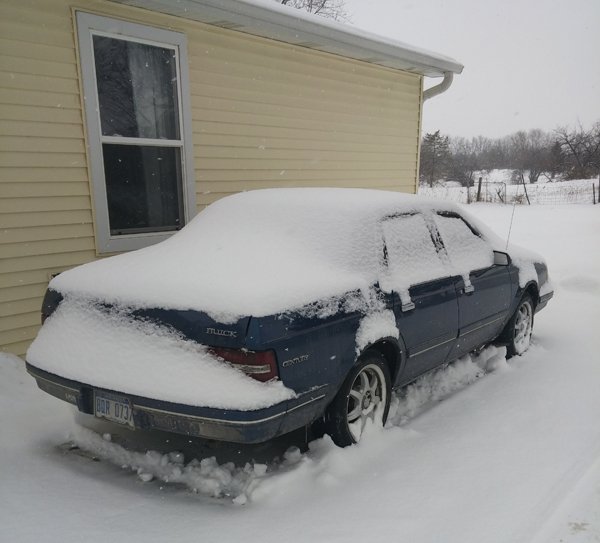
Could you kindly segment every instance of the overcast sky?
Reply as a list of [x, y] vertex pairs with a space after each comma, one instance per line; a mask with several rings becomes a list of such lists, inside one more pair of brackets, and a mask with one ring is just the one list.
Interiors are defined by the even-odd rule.
[[[347, 0], [346, 4], [354, 26], [455, 58], [465, 66], [463, 73], [455, 77], [452, 87], [445, 93], [426, 102], [424, 110], [423, 132], [439, 129], [446, 134], [465, 136], [483, 135], [493, 137], [506, 135], [521, 129], [539, 128], [550, 130], [559, 125], [573, 125], [579, 121], [587, 128], [600, 118], [600, 0]], [[426, 78], [426, 88], [440, 80]]]

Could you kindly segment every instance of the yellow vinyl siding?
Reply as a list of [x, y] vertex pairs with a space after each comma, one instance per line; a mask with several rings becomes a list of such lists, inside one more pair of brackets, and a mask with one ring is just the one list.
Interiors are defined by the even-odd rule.
[[2, 274], [0, 274], [0, 284], [2, 284], [2, 276], [4, 273], [33, 270], [38, 269], [48, 271], [48, 278], [50, 273], [54, 273], [71, 267], [91, 261], [96, 257], [96, 253], [94, 249], [83, 251], [71, 251], [60, 253], [26, 256], [2, 259], [0, 263], [2, 266]]
[[89, 209], [90, 205], [90, 201], [89, 197], [72, 196], [61, 196], [59, 197], [41, 197], [19, 198], [4, 198], [0, 199], [0, 213], [32, 213], [48, 211], [75, 210], [82, 210]]
[[40, 313], [40, 301], [38, 297], [28, 299], [20, 300], [17, 303], [9, 301], [2, 302], [0, 305], [0, 316], [5, 317], [10, 317], [16, 315], [23, 314], [21, 313], [37, 312], [39, 319]]
[[[7, 290], [10, 287], [24, 287], [28, 285], [43, 284], [48, 282], [50, 274], [46, 269], [32, 269], [30, 270], [7, 273], [2, 273], [2, 282], [0, 286]], [[9, 291], [3, 290], [0, 296], [4, 296], [4, 298], [19, 295], [16, 291], [11, 294]], [[12, 300], [19, 299], [13, 297]]]
[[65, 47], [54, 46], [42, 43], [36, 43], [28, 42], [27, 47], [24, 49], [21, 42], [14, 39], [8, 39], [3, 35], [0, 39], [0, 52], [4, 55], [16, 57], [22, 61], [26, 60], [41, 61], [61, 62], [69, 65], [75, 69], [75, 75], [77, 72], [73, 62], [73, 49], [72, 44]]
[[68, 211], [45, 211], [32, 214], [7, 213], [0, 216], [0, 228], [5, 229], [24, 229], [28, 227], [51, 225], [71, 225], [81, 225], [82, 229], [87, 228], [87, 225], [92, 223], [92, 217], [91, 210], [72, 210]]
[[85, 146], [82, 139], [45, 137], [45, 138], [30, 136], [0, 136], [0, 149], [6, 152], [45, 153], [49, 152], [58, 153], [76, 152], [81, 153], [85, 153]]
[[38, 308], [36, 311], [14, 315], [7, 317], [0, 317], [0, 332], [6, 332], [26, 327], [39, 325], [40, 319], [40, 312]]
[[[25, 97], [19, 92], [15, 93], [14, 101], [10, 101], [10, 97], [8, 93], [2, 94], [0, 91], [0, 101], [5, 104], [10, 103], [12, 107], [3, 109], [3, 117], [7, 120], [27, 121], [44, 122], [56, 124], [72, 124], [80, 126], [81, 120], [81, 115], [79, 109], [67, 109], [65, 104], [61, 104], [61, 107], [53, 106], [54, 107], [37, 106], [33, 105], [34, 101], [31, 94]], [[26, 102], [30, 105], [18, 105], [22, 102]], [[45, 93], [42, 96], [48, 97]], [[57, 103], [55, 98], [54, 103]]]
[[[50, 92], [46, 92], [42, 90], [36, 91], [0, 87], [0, 100], [3, 105], [7, 105], [11, 104], [29, 106], [27, 105], [55, 108], [57, 111], [70, 108], [76, 111], [79, 118], [79, 125], [81, 128], [81, 115], [79, 107], [80, 103], [80, 98], [76, 95], [70, 95]], [[13, 118], [9, 116], [11, 110], [7, 109], [7, 118]]]
[[[1, 171], [0, 182], [14, 182], [15, 178], [24, 183], [31, 182], [67, 182], [82, 181], [89, 184], [87, 174], [87, 169], [85, 165], [78, 168], [68, 168], [70, 169], [58, 168], [51, 169], [45, 168], [31, 168], [26, 162], [17, 167], [13, 168], [3, 168]], [[2, 185], [0, 185], [0, 192], [2, 189]]]
[[[13, 330], [9, 330], [0, 332], [0, 345], [9, 352], [15, 352], [15, 345], [22, 346], [20, 345], [25, 345], [33, 339], [39, 329], [39, 324], [31, 326], [21, 327]], [[26, 352], [22, 350], [21, 353]]]
[[47, 283], [47, 277], [44, 282], [25, 284], [21, 286], [7, 287], [3, 287], [0, 293], [0, 303], [4, 304], [6, 302], [18, 302], [27, 299], [31, 296], [38, 298], [44, 294], [45, 290], [44, 284]]
[[88, 196], [89, 184], [82, 182], [72, 182], [60, 183], [56, 182], [40, 183], [12, 183], [5, 183], [1, 186], [0, 191], [5, 198], [12, 197], [28, 197], [41, 196], [45, 197], [58, 196]]
[[284, 186], [332, 186], [367, 187], [415, 192], [416, 183], [421, 77], [236, 32], [105, 1], [81, 0], [74, 4], [61, 0], [2, 0], [0, 12], [0, 348], [22, 355], [38, 329], [40, 302], [51, 274], [96, 258], [91, 197], [72, 8], [181, 32], [187, 35], [190, 83], [195, 179], [198, 210], [224, 196], [242, 190]]
[[93, 238], [93, 229], [91, 224], [84, 225], [80, 224], [73, 224], [69, 225], [61, 225], [43, 226], [13, 229], [5, 229], [0, 232], [0, 243], [13, 244], [21, 244], [41, 241], [63, 239], [73, 239], [83, 237]]
[[414, 192], [415, 182], [420, 92], [420, 77], [313, 52], [302, 48], [273, 43], [239, 33], [226, 32], [212, 27], [199, 27], [188, 34], [196, 174], [198, 203], [203, 206], [234, 191], [277, 186], [340, 186], [384, 188]]

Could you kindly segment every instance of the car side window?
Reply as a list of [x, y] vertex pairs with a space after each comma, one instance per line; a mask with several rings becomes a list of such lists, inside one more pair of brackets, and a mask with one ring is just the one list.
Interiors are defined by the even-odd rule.
[[434, 222], [439, 232], [451, 264], [458, 274], [467, 275], [472, 271], [492, 266], [494, 261], [493, 251], [490, 245], [472, 230], [470, 226], [459, 216], [454, 214], [448, 215], [434, 214]]
[[449, 275], [434, 244], [430, 231], [422, 215], [418, 214], [412, 214], [386, 218], [382, 223], [382, 230], [386, 254], [383, 275], [380, 281], [381, 289], [387, 292], [394, 290], [399, 293], [404, 304], [410, 301], [408, 290], [410, 286]]

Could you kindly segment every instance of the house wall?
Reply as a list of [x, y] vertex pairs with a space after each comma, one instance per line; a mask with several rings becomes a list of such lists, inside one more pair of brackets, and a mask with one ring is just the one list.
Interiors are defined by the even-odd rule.
[[104, 1], [2, 0], [0, 11], [0, 349], [22, 355], [38, 329], [41, 300], [51, 274], [97, 258], [72, 8], [184, 32], [188, 40], [195, 173], [198, 209], [235, 191], [278, 186], [329, 186], [366, 187], [415, 192], [421, 101], [421, 77], [174, 17]]

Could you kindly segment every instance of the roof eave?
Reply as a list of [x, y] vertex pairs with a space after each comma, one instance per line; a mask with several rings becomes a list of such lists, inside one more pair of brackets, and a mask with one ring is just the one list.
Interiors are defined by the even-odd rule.
[[321, 51], [393, 69], [407, 71], [431, 77], [441, 77], [447, 72], [459, 74], [463, 68], [462, 64], [448, 57], [417, 48], [404, 43], [379, 36], [356, 28], [323, 18], [267, 0], [177, 0], [114, 0], [116, 2], [205, 23], [291, 44]]

